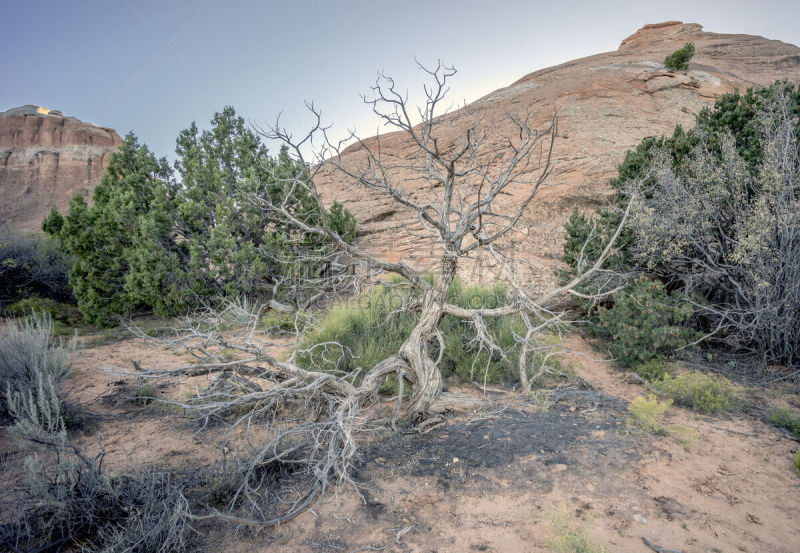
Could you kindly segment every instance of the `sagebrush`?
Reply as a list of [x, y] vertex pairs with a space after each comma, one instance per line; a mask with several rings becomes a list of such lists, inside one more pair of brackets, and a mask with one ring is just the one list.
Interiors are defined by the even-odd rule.
[[[616, 256], [610, 256], [606, 268], [623, 275], [642, 274], [661, 281], [671, 294], [682, 297], [693, 309], [689, 324], [711, 343], [761, 356], [761, 366], [772, 363], [794, 366], [800, 361], [800, 194], [800, 88], [791, 83], [779, 82], [768, 87], [723, 95], [713, 107], [701, 110], [691, 131], [677, 126], [672, 136], [645, 139], [635, 150], [629, 151], [610, 185], [618, 191], [614, 205], [590, 217], [576, 212], [568, 223], [565, 256], [575, 273], [580, 250], [591, 257], [601, 250], [621, 216], [621, 208], [633, 199], [629, 224], [619, 240]], [[605, 299], [610, 306], [628, 292]], [[635, 325], [622, 330], [636, 331]]]
[[[13, 421], [10, 402], [16, 403], [19, 408], [23, 405], [48, 405], [52, 408], [52, 401], [56, 394], [56, 388], [70, 372], [73, 361], [77, 353], [77, 343], [73, 340], [66, 343], [53, 336], [53, 320], [47, 315], [34, 315], [18, 320], [9, 320], [0, 326], [0, 385], [2, 389], [0, 396], [0, 421], [8, 423]], [[44, 396], [38, 397], [39, 390], [43, 392]], [[27, 398], [32, 394], [36, 397], [31, 397], [30, 403]], [[39, 417], [40, 413], [36, 413], [35, 418]]]
[[110, 474], [103, 469], [102, 456], [88, 457], [77, 448], [62, 442], [52, 441], [45, 456], [31, 456], [26, 462], [24, 480], [15, 494], [9, 493], [0, 502], [5, 517], [0, 526], [0, 545], [11, 551], [50, 552], [72, 550], [123, 553], [181, 553], [200, 550], [198, 535], [191, 527], [190, 506], [182, 491], [190, 484], [165, 471], [145, 469], [125, 474]]

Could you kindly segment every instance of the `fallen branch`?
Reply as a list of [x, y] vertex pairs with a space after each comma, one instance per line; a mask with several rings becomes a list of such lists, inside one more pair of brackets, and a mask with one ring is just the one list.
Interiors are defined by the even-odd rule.
[[658, 553], [684, 553], [679, 550], [666, 548], [658, 546], [649, 541], [646, 537], [642, 536], [642, 539], [645, 545]]
[[412, 530], [413, 526], [406, 526], [397, 532], [395, 539], [395, 543], [399, 543], [400, 540], [403, 535], [408, 532]]

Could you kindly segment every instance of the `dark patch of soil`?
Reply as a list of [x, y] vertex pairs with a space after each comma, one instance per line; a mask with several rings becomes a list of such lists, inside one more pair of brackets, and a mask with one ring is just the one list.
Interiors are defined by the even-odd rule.
[[363, 449], [362, 463], [354, 474], [362, 482], [378, 476], [386, 477], [387, 468], [399, 475], [434, 476], [444, 488], [471, 481], [481, 487], [495, 485], [485, 475], [508, 480], [524, 479], [526, 489], [546, 493], [552, 490], [555, 473], [567, 471], [572, 476], [614, 472], [638, 457], [637, 443], [625, 430], [627, 402], [595, 391], [575, 390], [559, 390], [552, 394], [553, 403], [547, 411], [534, 411], [529, 403], [521, 402], [504, 411], [479, 413], [468, 419], [451, 419], [444, 425], [421, 436], [411, 429], [404, 433], [388, 434]]

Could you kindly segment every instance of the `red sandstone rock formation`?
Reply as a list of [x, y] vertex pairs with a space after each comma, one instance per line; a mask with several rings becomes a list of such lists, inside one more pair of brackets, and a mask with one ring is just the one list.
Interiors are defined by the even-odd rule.
[[[635, 147], [645, 137], [671, 133], [677, 123], [691, 126], [697, 113], [725, 92], [768, 84], [778, 79], [800, 80], [800, 47], [756, 36], [707, 33], [699, 24], [667, 23], [647, 25], [623, 41], [617, 51], [595, 55], [531, 73], [509, 86], [495, 91], [447, 117], [456, 129], [465, 127], [476, 116], [488, 121], [500, 121], [505, 113], [529, 113], [534, 126], [542, 124], [557, 110], [560, 128], [553, 155], [560, 172], [539, 195], [511, 240], [514, 253], [533, 264], [531, 278], [547, 281], [555, 258], [561, 256], [563, 223], [573, 207], [591, 208], [605, 201], [609, 190], [607, 184], [627, 150]], [[394, 260], [402, 258], [422, 267], [433, 261], [431, 245], [418, 237], [422, 230], [417, 220], [387, 198], [352, 185], [335, 173], [328, 173], [323, 190], [326, 197], [343, 202], [359, 218], [361, 241], [373, 252]], [[400, 165], [416, 152], [404, 135], [398, 133], [381, 136], [381, 151], [391, 165]], [[686, 72], [667, 73], [662, 60], [686, 42], [694, 42], [697, 51]], [[403, 186], [417, 201], [430, 193], [430, 185], [421, 179]], [[487, 152], [502, 147], [503, 125], [492, 127], [485, 147]], [[360, 147], [350, 147], [343, 158], [349, 163], [358, 163]], [[471, 280], [485, 280], [481, 260], [467, 277]], [[395, 171], [398, 182], [409, 175]], [[365, 144], [374, 147], [375, 139], [368, 139]]]
[[[646, 25], [622, 42], [617, 51], [595, 55], [531, 73], [509, 86], [500, 89], [447, 116], [455, 129], [463, 128], [477, 116], [488, 122], [502, 120], [504, 114], [529, 112], [532, 124], [542, 124], [558, 110], [559, 134], [553, 155], [559, 172], [540, 193], [508, 244], [520, 259], [533, 264], [526, 268], [532, 279], [552, 283], [552, 266], [561, 253], [564, 221], [574, 206], [590, 209], [606, 201], [607, 183], [626, 152], [648, 136], [671, 133], [676, 123], [691, 126], [697, 113], [727, 91], [768, 84], [779, 78], [800, 82], [800, 47], [756, 36], [707, 33], [700, 25], [670, 22]], [[63, 211], [75, 192], [88, 197], [121, 138], [111, 129], [99, 128], [36, 106], [25, 106], [0, 114], [0, 223], [7, 222], [23, 230], [36, 230], [53, 204]], [[424, 233], [416, 219], [384, 196], [354, 186], [333, 172], [328, 172], [321, 188], [328, 200], [338, 199], [350, 209], [360, 221], [360, 243], [378, 255], [423, 267], [434, 261], [432, 245], [419, 237]], [[416, 152], [401, 133], [381, 136], [381, 149], [389, 164], [401, 166]], [[687, 72], [665, 72], [663, 59], [686, 42], [695, 42], [696, 53]], [[431, 192], [429, 182], [408, 180], [409, 175], [397, 170], [394, 174], [414, 199], [422, 199]], [[465, 276], [471, 280], [493, 279], [490, 260], [478, 260]], [[491, 127], [485, 151], [503, 150], [504, 126], [500, 124]], [[359, 147], [350, 147], [344, 157], [347, 163], [359, 163]], [[366, 145], [375, 145], [375, 139], [367, 139]]]
[[59, 111], [28, 105], [0, 112], [0, 222], [22, 231], [39, 231], [42, 220], [54, 205], [64, 213], [73, 195], [80, 194], [88, 199], [94, 187], [98, 184], [112, 152], [121, 144], [121, 139], [113, 129], [98, 127], [71, 117], [66, 117]]

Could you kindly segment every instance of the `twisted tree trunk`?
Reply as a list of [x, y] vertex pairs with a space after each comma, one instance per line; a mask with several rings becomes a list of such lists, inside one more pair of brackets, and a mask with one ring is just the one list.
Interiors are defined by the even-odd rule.
[[442, 386], [442, 378], [438, 363], [429, 356], [429, 348], [432, 341], [441, 338], [439, 329], [443, 316], [449, 290], [456, 275], [458, 258], [446, 252], [441, 261], [441, 269], [432, 287], [424, 292], [419, 319], [416, 326], [399, 349], [399, 355], [408, 363], [410, 371], [407, 377], [414, 386], [409, 409], [411, 414], [427, 412], [433, 402], [439, 396]]
[[439, 396], [442, 389], [442, 379], [437, 360], [430, 359], [430, 345], [433, 341], [441, 339], [439, 328], [444, 315], [449, 291], [457, 272], [457, 257], [446, 253], [441, 259], [441, 269], [433, 285], [422, 292], [420, 315], [416, 325], [400, 347], [397, 354], [385, 359], [368, 372], [359, 388], [359, 395], [365, 398], [371, 395], [376, 395], [385, 377], [390, 373], [395, 372], [400, 380], [405, 379], [409, 381], [413, 388], [408, 414], [415, 415], [430, 411], [430, 407]]

